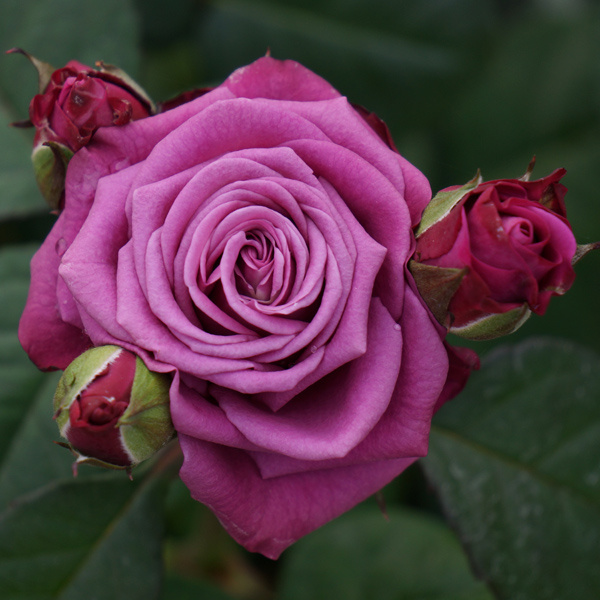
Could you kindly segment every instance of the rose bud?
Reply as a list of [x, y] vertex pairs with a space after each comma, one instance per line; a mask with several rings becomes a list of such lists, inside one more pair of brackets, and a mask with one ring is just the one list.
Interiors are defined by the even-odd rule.
[[83, 462], [91, 463], [113, 468], [128, 468], [150, 457], [172, 437], [173, 431], [169, 409], [169, 396], [170, 378], [166, 375], [149, 371], [141, 359], [134, 354], [117, 346], [108, 345], [90, 349], [78, 357], [68, 366], [59, 382], [54, 398], [55, 416], [61, 435], [68, 440], [67, 446], [78, 456], [74, 467]]
[[564, 294], [571, 287], [575, 276], [572, 264], [578, 248], [566, 215], [564, 200], [566, 189], [560, 182], [566, 170], [560, 168], [541, 180], [528, 181], [533, 162], [522, 179], [507, 179], [483, 182], [479, 176], [461, 187], [451, 187], [439, 192], [425, 209], [421, 223], [416, 231], [417, 246], [410, 268], [422, 296], [439, 322], [457, 335], [470, 339], [490, 339], [513, 332], [533, 313], [544, 314], [552, 296]]
[[32, 159], [37, 181], [42, 193], [53, 209], [61, 207], [66, 167], [73, 153], [88, 144], [93, 134], [99, 127], [124, 125], [133, 120], [144, 118], [155, 112], [155, 107], [144, 91], [123, 71], [113, 66], [97, 63], [98, 68], [94, 69], [76, 61], [71, 61], [63, 68], [56, 70], [19, 49], [8, 51], [23, 53], [38, 70], [39, 82], [39, 93], [32, 99], [29, 109], [30, 121], [16, 125], [36, 127]]

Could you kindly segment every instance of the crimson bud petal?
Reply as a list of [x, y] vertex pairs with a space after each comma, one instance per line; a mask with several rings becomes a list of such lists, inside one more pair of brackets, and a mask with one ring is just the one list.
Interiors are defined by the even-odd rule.
[[62, 436], [68, 440], [68, 445], [78, 456], [77, 463], [89, 462], [115, 468], [125, 468], [130, 467], [150, 457], [172, 437], [173, 431], [168, 404], [170, 380], [167, 375], [150, 372], [135, 354], [116, 346], [102, 346], [87, 351], [72, 362], [65, 371], [58, 385], [54, 400], [57, 422]]

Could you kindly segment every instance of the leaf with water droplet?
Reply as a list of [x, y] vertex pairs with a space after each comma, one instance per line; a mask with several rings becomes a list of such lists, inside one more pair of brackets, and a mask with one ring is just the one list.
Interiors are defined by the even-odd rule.
[[435, 417], [431, 435], [429, 455], [421, 463], [437, 490], [446, 513], [456, 528], [477, 572], [487, 580], [500, 600], [530, 598], [538, 600], [595, 599], [600, 588], [598, 561], [600, 554], [600, 357], [586, 348], [555, 340], [534, 340], [515, 346], [503, 347], [485, 358], [480, 372], [474, 374], [462, 396], [445, 405]]

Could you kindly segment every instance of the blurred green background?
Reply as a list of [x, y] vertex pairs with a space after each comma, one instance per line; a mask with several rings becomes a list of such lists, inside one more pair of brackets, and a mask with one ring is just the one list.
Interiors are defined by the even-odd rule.
[[[265, 54], [297, 60], [324, 77], [351, 100], [376, 112], [389, 125], [399, 151], [428, 175], [433, 191], [469, 180], [479, 167], [486, 179], [522, 176], [533, 154], [538, 157], [534, 176], [542, 177], [558, 167], [566, 167], [567, 210], [579, 243], [600, 240], [600, 201], [596, 179], [600, 174], [600, 7], [595, 0], [93, 0], [0, 0], [0, 39], [5, 50], [16, 45], [59, 68], [72, 58], [91, 65], [97, 60], [119, 65], [137, 79], [157, 102], [187, 89], [218, 84], [233, 70]], [[3, 56], [0, 60], [0, 242], [4, 246], [40, 241], [53, 222], [35, 188], [29, 160], [32, 132], [6, 128], [8, 122], [26, 119], [29, 101], [36, 92], [36, 73], [22, 56]], [[210, 513], [190, 503], [184, 486], [177, 485], [170, 491], [168, 532], [181, 543], [168, 546], [165, 558], [182, 574], [194, 573], [200, 563], [205, 574], [241, 597], [267, 598], [278, 569], [258, 556], [246, 556], [222, 531]], [[577, 266], [578, 280], [566, 297], [553, 299], [545, 318], [533, 317], [510, 341], [539, 333], [569, 338], [600, 350], [599, 283], [600, 252], [587, 257]], [[394, 485], [386, 498], [424, 507], [434, 503], [415, 468]], [[197, 597], [197, 589], [169, 579], [170, 598]], [[203, 597], [225, 598], [214, 590]], [[481, 352], [495, 344], [477, 344]]]

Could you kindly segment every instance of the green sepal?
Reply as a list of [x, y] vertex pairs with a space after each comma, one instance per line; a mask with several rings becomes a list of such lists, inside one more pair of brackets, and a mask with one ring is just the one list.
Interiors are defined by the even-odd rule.
[[518, 329], [530, 316], [531, 312], [527, 304], [523, 305], [504, 313], [492, 314], [460, 327], [451, 327], [449, 331], [457, 336], [474, 341], [480, 341], [489, 340], [512, 333]]
[[529, 182], [536, 163], [536, 156], [534, 155], [530, 161], [524, 175], [519, 178], [520, 181]]
[[156, 114], [157, 108], [155, 104], [145, 90], [130, 76], [123, 70], [116, 66], [111, 64], [107, 64], [102, 61], [97, 61], [95, 64], [99, 73], [105, 74], [109, 76], [112, 82], [118, 82], [122, 87], [127, 88], [143, 103], [147, 105], [148, 110], [151, 115]]
[[33, 149], [32, 160], [36, 182], [44, 198], [52, 210], [59, 210], [65, 188], [66, 170], [73, 153], [67, 146], [54, 142], [49, 141]]
[[5, 53], [10, 54], [17, 53], [26, 57], [31, 63], [37, 71], [38, 75], [38, 88], [40, 94], [44, 92], [55, 69], [52, 65], [36, 58], [27, 52], [20, 48], [12, 48]]
[[600, 249], [600, 242], [595, 242], [593, 243], [578, 245], [575, 254], [572, 259], [572, 265], [574, 265], [592, 250]]
[[112, 464], [92, 457], [86, 456], [77, 451], [69, 442], [55, 441], [54, 443], [62, 447], [67, 449], [75, 456], [75, 460], [72, 465], [72, 470], [75, 477], [78, 475], [78, 469], [79, 465], [84, 464], [99, 467], [106, 469], [119, 470], [126, 470], [131, 478], [131, 467]]
[[459, 188], [447, 191], [441, 191], [436, 194], [425, 208], [420, 223], [415, 231], [415, 235], [417, 238], [434, 225], [443, 219], [462, 198], [469, 192], [479, 185], [483, 180], [479, 171], [478, 171], [474, 178]]
[[108, 345], [90, 349], [72, 361], [65, 370], [57, 386], [53, 402], [55, 417], [60, 432], [65, 438], [64, 431], [69, 422], [69, 409], [71, 405], [93, 380], [105, 369], [108, 364], [114, 360], [122, 350], [119, 346]]
[[155, 453], [173, 437], [174, 430], [170, 415], [169, 400], [170, 376], [150, 371], [139, 357], [137, 357], [135, 375], [129, 405], [118, 421], [116, 426], [120, 428], [123, 445], [135, 464], [147, 459]]
[[438, 322], [447, 329], [451, 326], [448, 308], [451, 301], [468, 271], [468, 267], [460, 268], [448, 268], [425, 264], [412, 260], [407, 264], [421, 296]]

